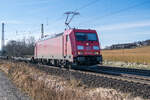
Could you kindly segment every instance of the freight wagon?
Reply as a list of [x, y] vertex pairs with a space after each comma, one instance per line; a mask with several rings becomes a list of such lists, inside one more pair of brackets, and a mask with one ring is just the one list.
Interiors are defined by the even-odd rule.
[[89, 65], [98, 64], [102, 64], [102, 58], [98, 36], [96, 30], [92, 30], [88, 29], [89, 30], [81, 29], [67, 29], [69, 30], [65, 30], [64, 33], [57, 34], [56, 36], [50, 37], [46, 37], [41, 39], [36, 43], [35, 48], [34, 57], [34, 61], [36, 61], [53, 65], [58, 66], [66, 66], [71, 64], [80, 65], [84, 64]]

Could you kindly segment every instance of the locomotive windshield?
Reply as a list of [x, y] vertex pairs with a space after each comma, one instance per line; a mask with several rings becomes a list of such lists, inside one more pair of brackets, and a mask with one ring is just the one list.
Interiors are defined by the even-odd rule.
[[76, 33], [76, 40], [79, 41], [97, 41], [97, 38], [96, 33], [78, 33], [80, 32]]

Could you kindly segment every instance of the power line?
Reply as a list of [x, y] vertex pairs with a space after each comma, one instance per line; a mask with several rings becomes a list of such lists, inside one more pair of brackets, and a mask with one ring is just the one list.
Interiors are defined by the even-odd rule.
[[103, 18], [114, 15], [115, 14], [116, 14], [126, 11], [130, 9], [132, 9], [147, 3], [147, 1], [140, 3], [126, 8], [121, 9], [115, 12], [113, 12], [109, 14], [107, 14], [103, 16], [101, 16], [101, 18], [104, 17]]
[[101, 0], [95, 0], [93, 1], [92, 1], [84, 5], [79, 8], [78, 7], [75, 11], [81, 10], [89, 6], [91, 6], [91, 5], [96, 3], [97, 2]]
[[[127, 11], [127, 10], [135, 8], [142, 5], [147, 4], [149, 0], [141, 3], [139, 3], [138, 4], [128, 7], [124, 8], [119, 10], [105, 15], [95, 18], [96, 20], [96, 21], [100, 19], [108, 17], [119, 13]], [[87, 23], [92, 22], [93, 22], [93, 18], [92, 20], [86, 21], [81, 23], [84, 23], [89, 22]]]
[[[72, 20], [73, 19], [75, 15], [79, 15], [79, 11], [78, 13], [77, 11], [85, 8], [99, 1], [100, 0], [95, 0], [93, 1], [88, 3], [84, 5], [79, 8], [77, 8], [77, 9], [73, 11], [70, 11], [63, 13], [67, 15], [67, 17], [65, 21], [65, 25], [69, 28], [71, 28], [69, 25]], [[71, 16], [69, 19], [70, 14]]]
[[[75, 12], [77, 12], [75, 11], [81, 10], [88, 7], [88, 6], [92, 6], [91, 5], [96, 3], [97, 2], [101, 0], [95, 0], [93, 1], [92, 1], [84, 5], [79, 8], [75, 9], [74, 13]], [[56, 22], [55, 23], [63, 19], [61, 18], [64, 16], [62, 16], [60, 17], [55, 20]], [[47, 26], [48, 24], [48, 19], [47, 21]], [[54, 24], [53, 23], [53, 25], [54, 25]]]

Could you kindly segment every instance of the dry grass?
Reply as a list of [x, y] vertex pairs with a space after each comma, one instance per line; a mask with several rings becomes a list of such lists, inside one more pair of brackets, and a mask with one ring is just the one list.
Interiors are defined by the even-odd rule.
[[104, 60], [111, 61], [121, 61], [134, 63], [149, 64], [150, 64], [150, 46], [146, 46], [148, 47], [144, 47], [132, 49], [128, 49], [112, 50], [103, 50], [102, 53]]
[[54, 77], [49, 75], [47, 75], [43, 72], [30, 66], [25, 64], [26, 63], [20, 63], [16, 64], [14, 63], [6, 62], [2, 61], [4, 62], [0, 64], [1, 67], [0, 68], [2, 70], [10, 77], [17, 86], [18, 87], [30, 96], [35, 100], [77, 100], [77, 98], [80, 99], [86, 100], [87, 98], [82, 96], [82, 95], [79, 90], [77, 93], [77, 91], [69, 89], [68, 86], [72, 86], [74, 83], [73, 87], [74, 86], [77, 86], [79, 82], [75, 83], [75, 81], [71, 81], [72, 84], [68, 84], [70, 83], [68, 82], [66, 82], [60, 78], [55, 76]]
[[109, 89], [99, 88], [94, 89], [84, 88], [83, 84], [80, 81], [73, 79], [69, 81], [65, 80], [60, 77], [56, 76], [48, 75], [46, 73], [39, 70], [35, 68], [30, 65], [23, 63], [16, 63], [0, 60], [0, 70], [4, 71], [12, 80], [16, 85], [19, 88], [30, 96], [35, 100], [142, 100], [138, 98], [133, 98], [128, 94], [123, 94], [113, 89]]

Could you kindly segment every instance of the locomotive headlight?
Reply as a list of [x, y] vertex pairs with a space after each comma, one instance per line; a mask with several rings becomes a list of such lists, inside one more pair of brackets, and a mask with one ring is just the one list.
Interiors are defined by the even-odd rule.
[[97, 55], [100, 53], [98, 52], [93, 52]]
[[84, 46], [78, 45], [77, 48], [79, 50], [83, 50], [84, 48]]
[[93, 46], [94, 51], [95, 50], [99, 50], [100, 49], [99, 46]]
[[78, 55], [82, 55], [84, 53], [79, 51], [78, 54]]

